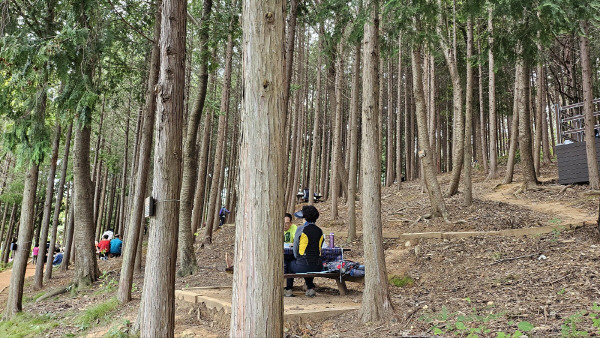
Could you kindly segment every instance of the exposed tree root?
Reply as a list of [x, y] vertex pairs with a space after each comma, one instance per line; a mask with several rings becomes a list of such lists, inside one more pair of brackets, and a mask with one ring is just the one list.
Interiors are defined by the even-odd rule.
[[584, 192], [583, 195], [586, 196], [600, 196], [600, 190], [591, 190]]
[[65, 293], [69, 292], [75, 285], [74, 283], [71, 283], [65, 287], [61, 287], [56, 289], [51, 290], [42, 296], [38, 298], [35, 302], [39, 302], [52, 297]]

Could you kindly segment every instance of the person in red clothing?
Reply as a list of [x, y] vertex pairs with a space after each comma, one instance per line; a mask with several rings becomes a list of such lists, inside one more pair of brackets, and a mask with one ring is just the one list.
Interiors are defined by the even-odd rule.
[[109, 236], [105, 234], [103, 237], [103, 241], [102, 239], [98, 244], [99, 254], [99, 258], [102, 260], [107, 260], [107, 255], [110, 249], [110, 242], [108, 238]]

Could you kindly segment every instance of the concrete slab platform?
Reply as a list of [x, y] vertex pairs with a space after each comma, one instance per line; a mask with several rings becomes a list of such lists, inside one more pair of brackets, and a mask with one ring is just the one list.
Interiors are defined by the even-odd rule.
[[[315, 298], [306, 297], [302, 291], [294, 291], [295, 297], [284, 297], [284, 322], [301, 322], [332, 317], [350, 311], [359, 310], [361, 297], [346, 296], [319, 294]], [[220, 325], [227, 327], [231, 312], [231, 303], [232, 291], [231, 287], [203, 287], [181, 290], [175, 290], [176, 298], [187, 303], [192, 303], [204, 312], [208, 314], [213, 313], [213, 319], [221, 322]]]

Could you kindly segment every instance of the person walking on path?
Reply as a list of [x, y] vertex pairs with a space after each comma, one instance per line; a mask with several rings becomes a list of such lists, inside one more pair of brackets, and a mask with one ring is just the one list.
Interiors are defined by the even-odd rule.
[[226, 215], [230, 213], [231, 212], [224, 207], [226, 206], [222, 206], [222, 207], [219, 212], [219, 217], [220, 221], [219, 226], [221, 226], [223, 225], [225, 221]]

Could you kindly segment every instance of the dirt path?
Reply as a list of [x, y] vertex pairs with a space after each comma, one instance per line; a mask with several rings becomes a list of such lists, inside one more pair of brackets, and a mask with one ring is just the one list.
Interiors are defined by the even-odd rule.
[[482, 196], [481, 197], [488, 200], [507, 203], [528, 208], [532, 210], [548, 214], [550, 217], [554, 217], [560, 220], [562, 225], [579, 225], [585, 222], [596, 222], [596, 216], [590, 214], [590, 212], [586, 210], [572, 207], [560, 201], [548, 202], [533, 201], [528, 199], [520, 199], [515, 196], [514, 193], [521, 184], [519, 183], [511, 183], [513, 184], [502, 185], [493, 191]]
[[[7, 290], [10, 283], [11, 273], [12, 275], [12, 269], [0, 273], [0, 293], [6, 292], [4, 291]], [[35, 274], [35, 265], [29, 264], [28, 264], [26, 269], [25, 278], [32, 276]]]

